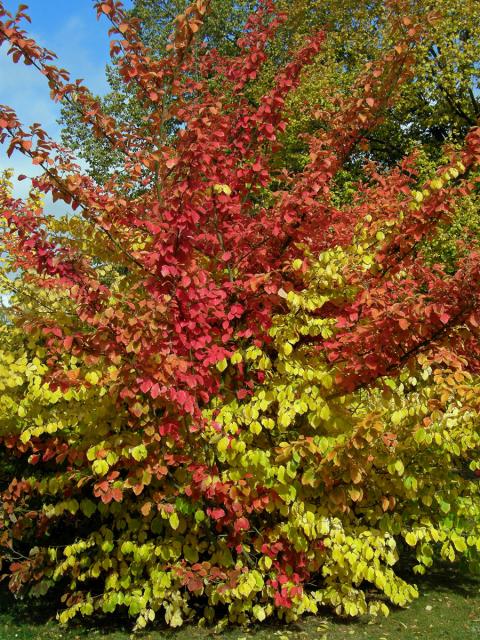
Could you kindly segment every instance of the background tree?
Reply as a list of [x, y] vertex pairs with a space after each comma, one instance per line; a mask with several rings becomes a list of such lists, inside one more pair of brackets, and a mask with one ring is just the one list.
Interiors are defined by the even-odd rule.
[[[380, 126], [368, 134], [369, 157], [390, 167], [414, 147], [423, 146], [427, 155], [438, 162], [444, 143], [461, 141], [480, 114], [478, 94], [480, 88], [478, 62], [480, 58], [480, 8], [475, 0], [431, 3], [423, 0], [394, 4], [399, 12], [413, 13], [419, 20], [427, 20], [434, 9], [436, 14], [428, 29], [428, 35], [416, 50], [415, 72], [410, 82], [402, 87]], [[261, 96], [274, 78], [276, 68], [287, 62], [292, 49], [299, 45], [313, 28], [326, 28], [328, 36], [316, 62], [305, 75], [300, 90], [290, 98], [290, 115], [284, 150], [287, 164], [297, 168], [306, 161], [306, 147], [300, 134], [317, 130], [322, 120], [315, 116], [323, 106], [321, 101], [340, 92], [347, 92], [365, 64], [395, 45], [388, 31], [388, 18], [392, 5], [378, 0], [362, 3], [348, 1], [340, 3], [327, 0], [295, 0], [276, 4], [287, 16], [287, 20], [269, 46], [270, 62], [262, 71], [252, 91], [252, 98]], [[255, 6], [253, 0], [227, 1], [213, 1], [211, 11], [201, 29], [208, 46], [216, 48], [222, 53], [231, 54], [237, 50], [236, 41], [246, 18]], [[141, 37], [155, 55], [162, 56], [175, 19], [188, 4], [186, 0], [155, 2], [136, 0], [131, 14], [141, 20]], [[101, 141], [96, 140], [82, 123], [75, 108], [66, 104], [63, 111], [64, 141], [81, 156], [95, 165], [96, 176], [105, 178], [114, 160], [105, 156]], [[104, 110], [125, 120], [142, 118], [142, 107], [125, 90], [113, 67], [107, 72], [113, 91], [102, 100]]]

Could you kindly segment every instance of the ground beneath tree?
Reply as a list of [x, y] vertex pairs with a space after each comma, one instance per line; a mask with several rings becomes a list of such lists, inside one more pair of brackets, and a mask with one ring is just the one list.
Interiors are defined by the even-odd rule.
[[[138, 635], [139, 640], [353, 640], [475, 640], [480, 637], [480, 578], [468, 577], [459, 569], [445, 569], [428, 577], [417, 580], [422, 594], [408, 609], [393, 611], [389, 617], [371, 621], [365, 619], [349, 622], [339, 621], [327, 615], [307, 618], [297, 624], [286, 626], [264, 625], [250, 630], [232, 629], [216, 633], [211, 629], [200, 629], [193, 627], [185, 627], [178, 631], [168, 630], [152, 630]], [[24, 602], [14, 602], [4, 593], [0, 605], [0, 640], [81, 640], [103, 638], [110, 640], [126, 640], [132, 636], [125, 628], [78, 626], [66, 630], [59, 627], [54, 618], [43, 606], [37, 606]]]

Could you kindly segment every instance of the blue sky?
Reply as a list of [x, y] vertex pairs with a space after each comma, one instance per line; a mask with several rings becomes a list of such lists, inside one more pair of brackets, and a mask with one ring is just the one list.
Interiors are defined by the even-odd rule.
[[[25, 23], [25, 27], [30, 35], [40, 44], [55, 52], [58, 56], [57, 65], [70, 71], [72, 78], [83, 78], [87, 86], [95, 93], [103, 94], [108, 88], [105, 78], [104, 70], [109, 57], [108, 21], [104, 18], [97, 20], [92, 0], [2, 0], [7, 10], [14, 11], [20, 3], [29, 5], [28, 12], [32, 20], [32, 24]], [[35, 68], [13, 63], [6, 55], [7, 48], [4, 44], [0, 49], [0, 103], [14, 108], [24, 125], [39, 121], [54, 139], [59, 139], [59, 128], [56, 122], [61, 108], [50, 100], [47, 84], [43, 76]], [[4, 151], [0, 146], [0, 170], [11, 166], [18, 173], [33, 174], [29, 163], [17, 154], [8, 159]], [[17, 195], [22, 195], [27, 183], [20, 183], [16, 189]], [[127, 0], [124, 4], [130, 8], [132, 0]]]

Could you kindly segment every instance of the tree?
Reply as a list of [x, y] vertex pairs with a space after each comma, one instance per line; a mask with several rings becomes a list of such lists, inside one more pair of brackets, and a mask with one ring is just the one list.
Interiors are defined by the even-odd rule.
[[[434, 176], [421, 180], [418, 156], [407, 156], [385, 175], [370, 163], [349, 202], [340, 201], [332, 188], [339, 173], [393, 102], [395, 86], [408, 78], [423, 31], [414, 17], [391, 15], [392, 49], [368, 65], [349, 92], [323, 108], [325, 127], [310, 136], [308, 162], [297, 172], [278, 164], [287, 97], [300, 86], [302, 73], [317, 60], [325, 35], [315, 31], [277, 75], [271, 87], [258, 102], [250, 99], [271, 42], [286, 18], [267, 1], [249, 19], [234, 55], [192, 45], [208, 8], [208, 0], [196, 0], [179, 19], [167, 55], [156, 59], [143, 44], [137, 27], [113, 0], [95, 3], [113, 25], [112, 51], [119, 76], [142, 103], [149, 119], [118, 124], [80, 84], [52, 65], [52, 55], [29, 38], [21, 28], [24, 12], [11, 17], [0, 2], [0, 36], [15, 61], [36, 65], [46, 76], [55, 99], [73, 100], [96, 135], [124, 158], [122, 171], [100, 184], [82, 173], [67, 151], [50, 140], [38, 124], [27, 130], [9, 107], [0, 108], [0, 140], [43, 167], [27, 202], [13, 198], [7, 183], [2, 183], [0, 197], [6, 270], [17, 274], [11, 299], [11, 325], [2, 327], [0, 443], [19, 467], [2, 496], [1, 542], [11, 589], [43, 596], [56, 585], [64, 590], [62, 620], [125, 607], [140, 629], [161, 614], [172, 627], [199, 616], [211, 621], [219, 611], [238, 624], [275, 615], [291, 620], [323, 603], [349, 615], [389, 611], [382, 599], [404, 606], [416, 592], [395, 574], [399, 546], [415, 549], [418, 572], [430, 566], [436, 553], [453, 561], [458, 554], [473, 556], [480, 546], [478, 480], [464, 466], [478, 467], [479, 262], [476, 251], [466, 252], [453, 276], [423, 260], [422, 242], [476, 191], [475, 169], [480, 158], [480, 129], [470, 131], [460, 152], [451, 151]], [[45, 211], [38, 194], [49, 193], [75, 208], [79, 216], [57, 220]], [[370, 585], [378, 595], [365, 596]]]

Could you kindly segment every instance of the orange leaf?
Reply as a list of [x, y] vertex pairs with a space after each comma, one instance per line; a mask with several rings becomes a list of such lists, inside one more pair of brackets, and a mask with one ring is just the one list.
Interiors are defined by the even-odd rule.
[[146, 518], [150, 513], [152, 508], [152, 504], [151, 502], [147, 502], [143, 504], [141, 508], [141, 512]]

